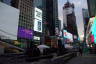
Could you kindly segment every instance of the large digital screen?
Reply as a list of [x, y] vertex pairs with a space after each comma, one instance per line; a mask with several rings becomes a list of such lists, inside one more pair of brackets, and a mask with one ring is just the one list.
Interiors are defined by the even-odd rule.
[[34, 14], [34, 31], [41, 32], [42, 32], [42, 10], [38, 8], [35, 7]]
[[18, 37], [23, 38], [29, 39], [33, 39], [33, 30], [22, 28], [24, 27], [19, 27], [18, 30]]
[[64, 39], [65, 37], [68, 41], [73, 42], [73, 35], [71, 33], [67, 32], [67, 30], [62, 31], [64, 32]]

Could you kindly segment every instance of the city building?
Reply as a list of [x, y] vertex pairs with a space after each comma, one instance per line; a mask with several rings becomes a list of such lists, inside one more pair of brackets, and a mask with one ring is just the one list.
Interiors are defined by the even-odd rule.
[[96, 15], [96, 0], [87, 0], [89, 13], [89, 16], [92, 17]]
[[75, 14], [74, 9], [75, 8], [73, 3], [71, 3], [68, 1], [64, 4], [63, 11], [63, 21], [64, 25], [63, 25], [65, 30], [66, 30], [72, 34], [74, 39], [75, 36], [78, 37], [77, 26], [76, 22], [76, 18]]
[[55, 32], [56, 24], [58, 21], [58, 1], [56, 0], [46, 0], [46, 20], [48, 23], [48, 28], [50, 35], [51, 36], [55, 36]]
[[[25, 43], [29, 41], [33, 41], [37, 44], [39, 44], [44, 43], [46, 39], [45, 40], [45, 36], [50, 36], [48, 37], [57, 35], [55, 33], [56, 28], [60, 29], [58, 28], [60, 28], [58, 22], [59, 24], [58, 17], [58, 1], [56, 0], [2, 0], [2, 2], [14, 7], [20, 10], [19, 19], [18, 32], [18, 36], [17, 34], [18, 38], [18, 41]], [[22, 33], [23, 35], [20, 34]], [[37, 14], [39, 15], [36, 15]], [[38, 18], [39, 17], [41, 18]], [[23, 31], [25, 32], [22, 32]]]
[[[28, 2], [24, 0], [23, 1], [19, 0], [2, 0], [2, 2], [6, 4], [10, 7], [14, 7], [16, 10], [16, 8], [20, 11], [19, 14], [19, 20], [18, 18], [19, 23], [18, 21], [17, 33], [16, 34], [18, 35], [15, 35], [17, 39], [16, 40], [20, 41], [19, 44], [20, 44], [19, 47], [21, 48], [25, 48], [28, 40], [31, 40], [29, 39], [33, 38], [33, 32], [32, 27], [33, 29], [32, 24], [33, 26], [32, 17], [32, 7], [30, 6], [32, 6], [31, 2], [28, 1]], [[11, 30], [8, 32], [12, 34], [12, 32], [14, 32], [13, 30], [11, 33]], [[27, 6], [28, 3], [29, 6]], [[6, 28], [9, 29], [9, 27]], [[13, 45], [15, 43], [14, 41]], [[11, 23], [14, 24], [13, 22]], [[8, 8], [7, 10], [9, 10]], [[18, 46], [17, 44], [16, 46]], [[7, 8], [7, 7], [6, 6], [6, 8]], [[14, 17], [14, 16], [13, 15], [13, 17]], [[10, 20], [11, 20], [11, 19], [10, 18]], [[15, 22], [15, 19], [14, 20]], [[30, 25], [29, 26], [29, 24], [30, 24]], [[14, 26], [15, 26], [16, 25], [14, 25]], [[13, 26], [12, 25], [12, 27], [13, 27]]]
[[86, 42], [86, 32], [89, 20], [89, 14], [88, 9], [84, 9], [83, 7], [82, 11], [83, 17], [84, 29], [84, 39]]
[[[83, 7], [82, 11], [83, 17], [84, 25], [87, 26], [89, 21], [89, 14], [88, 9], [84, 9]], [[86, 28], [85, 27], [85, 29], [86, 29]]]
[[[61, 27], [59, 26], [60, 24], [58, 24], [60, 22], [58, 21], [58, 0], [35, 0], [33, 1], [34, 4], [33, 5], [34, 5], [34, 7], [36, 7], [42, 10], [42, 33], [41, 34], [38, 32], [35, 31], [35, 34], [38, 36], [39, 35], [41, 36], [41, 42], [44, 43], [46, 42], [46, 40], [50, 39], [51, 37], [54, 38], [56, 36], [56, 31], [54, 30], [59, 29]], [[50, 42], [50, 44], [52, 43]], [[57, 26], [58, 25], [58, 26]]]
[[56, 28], [57, 26], [60, 32], [61, 28], [61, 20], [58, 20], [58, 22], [56, 22], [55, 26], [56, 24]]
[[[19, 19], [18, 32], [18, 40], [22, 42], [27, 42], [27, 40], [32, 40], [33, 37], [33, 36], [29, 34], [29, 36], [27, 36], [27, 34], [25, 34], [27, 32], [24, 32], [25, 35], [25, 36], [20, 35], [21, 31], [24, 30], [30, 31], [29, 32], [33, 31], [34, 24], [33, 19], [33, 12], [32, 14], [33, 10], [33, 4], [32, 6], [33, 1], [31, 0], [11, 0], [11, 6], [18, 8], [20, 10]], [[28, 37], [30, 36], [32, 36], [32, 37]], [[21, 33], [23, 34], [23, 32]], [[34, 32], [32, 32], [32, 33], [33, 33]]]
[[[56, 34], [56, 29], [58, 33], [58, 29], [59, 29], [59, 21], [58, 21], [58, 0], [46, 0], [46, 21], [45, 22], [46, 25], [45, 25], [45, 42], [46, 42], [46, 44], [48, 44], [48, 45], [53, 45], [54, 46], [54, 44], [56, 44], [57, 43], [57, 34]], [[55, 43], [53, 44], [53, 43]]]
[[2, 3], [4, 1], [2, 0], [2, 2], [0, 0], [0, 44], [1, 42], [0, 46], [4, 48], [1, 50], [5, 51], [2, 53], [8, 53], [10, 48], [10, 54], [12, 52], [13, 54], [13, 49], [16, 50], [18, 50], [19, 53], [19, 49], [21, 51], [22, 50], [24, 50], [19, 47], [15, 46], [14, 45], [14, 41], [16, 41], [17, 40], [18, 30], [19, 16], [20, 10], [8, 5], [4, 3]]
[[[35, 10], [36, 11], [36, 8], [38, 12], [40, 12], [40, 13], [38, 13], [40, 17], [40, 13], [41, 13], [41, 17], [39, 18], [38, 17], [36, 18], [36, 17], [34, 17], [35, 18], [35, 20], [34, 20], [34, 42], [38, 44], [42, 44], [43, 43], [44, 44], [45, 38], [44, 38], [44, 35], [45, 35], [45, 25], [44, 22], [46, 21], [46, 0], [33, 0], [33, 6], [34, 6]], [[34, 12], [35, 14], [32, 15], [36, 15], [36, 12]], [[41, 20], [41, 23], [39, 21]], [[36, 27], [37, 27], [37, 30]], [[40, 25], [40, 24], [42, 24]], [[41, 11], [41, 12], [40, 12]], [[37, 20], [36, 19], [37, 19]], [[39, 19], [39, 20], [38, 20]], [[37, 20], [38, 20], [38, 21]], [[39, 22], [39, 23], [38, 23]], [[40, 28], [41, 27], [41, 28]]]
[[[19, 19], [18, 32], [18, 40], [22, 42], [25, 42], [34, 40], [35, 43], [35, 41], [38, 42], [39, 45], [41, 40], [41, 35], [42, 33], [37, 31], [33, 31], [35, 30], [34, 27], [35, 26], [39, 26], [37, 25], [33, 25], [36, 24], [36, 20], [34, 20], [35, 18], [35, 13], [36, 15], [35, 11], [38, 11], [34, 9], [38, 8], [36, 9], [41, 9], [42, 11], [43, 7], [42, 8], [43, 5], [42, 4], [43, 0], [42, 1], [40, 0], [3, 0], [2, 2], [12, 6], [20, 10]], [[29, 35], [22, 32], [22, 34], [25, 34], [25, 36], [20, 35], [22, 30], [26, 30], [32, 33], [32, 36], [30, 33]], [[43, 28], [41, 26], [39, 27]], [[34, 37], [33, 35], [34, 32]], [[39, 24], [41, 25], [41, 23]]]
[[[42, 32], [37, 31], [33, 28], [36, 26], [37, 26], [36, 29], [38, 28], [39, 31], [40, 30], [42, 29], [42, 22], [41, 24], [42, 20], [40, 20], [40, 23], [38, 20], [39, 24], [37, 24], [35, 23], [37, 23], [37, 20], [35, 20], [36, 18], [35, 19], [36, 15], [39, 16], [41, 15], [38, 15], [39, 11], [37, 10], [40, 10], [41, 11], [40, 14], [42, 11], [43, 8], [42, 5], [43, 0], [42, 1], [40, 0], [2, 0], [3, 3], [7, 3], [6, 4], [16, 8], [20, 10], [19, 17], [18, 27], [18, 31], [17, 40], [23, 43], [22, 44], [22, 45], [26, 45], [28, 41], [29, 42], [30, 42], [34, 41], [34, 45], [36, 42], [36, 44], [40, 44], [41, 40], [41, 38]], [[36, 24], [37, 25], [33, 25], [35, 24]], [[37, 27], [39, 26], [40, 28]]]

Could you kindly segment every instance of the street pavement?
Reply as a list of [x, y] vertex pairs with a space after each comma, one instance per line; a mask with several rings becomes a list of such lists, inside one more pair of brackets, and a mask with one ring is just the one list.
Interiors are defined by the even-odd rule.
[[52, 59], [43, 59], [33, 62], [28, 62], [24, 59], [26, 58], [21, 57], [17, 58], [19, 57], [5, 57], [1, 56], [0, 59], [0, 64], [96, 64], [96, 56], [94, 55], [88, 55], [86, 56], [81, 56], [75, 57], [71, 59], [66, 62], [65, 62], [63, 58], [59, 58], [54, 60]]
[[79, 56], [72, 59], [67, 62], [66, 64], [96, 64], [96, 55], [87, 55], [85, 56]]
[[55, 57], [50, 59], [50, 58], [45, 59], [41, 59], [33, 62], [27, 62], [25, 59], [25, 57], [11, 56], [7, 57], [9, 56], [0, 56], [0, 64], [65, 64], [65, 63], [63, 58], [58, 58], [57, 56], [55, 60]]

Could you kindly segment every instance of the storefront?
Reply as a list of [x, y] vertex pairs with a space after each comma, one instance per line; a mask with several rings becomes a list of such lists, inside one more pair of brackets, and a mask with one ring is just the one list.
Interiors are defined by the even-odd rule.
[[45, 37], [45, 44], [51, 47], [58, 48], [58, 39], [54, 36], [50, 36], [48, 37], [49, 36]]

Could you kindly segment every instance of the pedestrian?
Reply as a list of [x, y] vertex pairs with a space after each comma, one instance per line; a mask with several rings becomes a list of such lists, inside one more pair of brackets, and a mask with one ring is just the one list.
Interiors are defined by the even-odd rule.
[[79, 54], [81, 57], [83, 52], [81, 47], [79, 47]]
[[36, 43], [33, 47], [32, 54], [33, 57], [39, 57], [40, 55], [40, 51], [38, 47], [37, 49], [37, 45]]
[[40, 51], [38, 47], [37, 49], [37, 45], [34, 45], [33, 42], [29, 42], [27, 45], [26, 52], [25, 53], [27, 56], [27, 58], [35, 57], [39, 57], [40, 55]]

